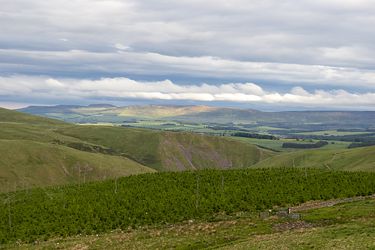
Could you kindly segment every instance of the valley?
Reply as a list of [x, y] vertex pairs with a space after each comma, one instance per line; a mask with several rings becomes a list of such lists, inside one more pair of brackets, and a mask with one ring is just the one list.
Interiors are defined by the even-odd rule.
[[[217, 248], [228, 249], [267, 248], [276, 244], [289, 248], [298, 244], [320, 246], [327, 245], [330, 238], [339, 240], [337, 247], [353, 244], [360, 236], [363, 240], [362, 246], [371, 246], [373, 211], [373, 195], [375, 191], [375, 146], [363, 146], [351, 148], [351, 144], [360, 142], [361, 138], [373, 138], [371, 127], [361, 128], [305, 131], [300, 127], [253, 125], [236, 123], [226, 124], [201, 124], [188, 122], [152, 120], [179, 112], [183, 115], [191, 115], [198, 110], [206, 112], [208, 108], [185, 108], [178, 107], [145, 114], [142, 119], [126, 124], [109, 121], [105, 123], [73, 123], [32, 115], [0, 108], [0, 222], [0, 248], [40, 249], [49, 248], [65, 249], [110, 247], [114, 249], [126, 247], [130, 249], [149, 248]], [[283, 215], [287, 208], [302, 206], [307, 202], [324, 202], [331, 199], [344, 199], [346, 203], [324, 208], [313, 208], [296, 212], [295, 218]], [[86, 114], [115, 108], [96, 106], [83, 110]], [[140, 116], [142, 111], [132, 109], [123, 113]], [[345, 232], [349, 232], [352, 238], [350, 242], [343, 239]], [[309, 146], [321, 144], [318, 148], [305, 148]], [[369, 196], [364, 200], [356, 197]], [[298, 240], [293, 239], [293, 235], [298, 235]]]

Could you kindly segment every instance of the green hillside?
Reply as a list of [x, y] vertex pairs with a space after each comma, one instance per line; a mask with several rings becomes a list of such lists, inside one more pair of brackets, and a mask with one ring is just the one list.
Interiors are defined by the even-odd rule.
[[311, 150], [293, 151], [294, 152], [280, 154], [265, 160], [251, 167], [309, 167], [330, 169], [335, 170], [358, 171], [375, 171], [375, 146], [371, 147], [366, 147], [350, 149], [343, 149], [339, 150], [335, 149], [330, 150], [326, 149]]
[[[25, 187], [75, 183], [85, 181], [89, 181], [155, 171], [178, 171], [191, 169], [214, 168], [232, 168], [247, 167], [273, 155], [271, 151], [261, 149], [253, 145], [230, 141], [222, 137], [205, 136], [191, 133], [183, 133], [165, 132], [142, 129], [108, 126], [86, 126], [69, 124], [51, 119], [30, 115], [0, 108], [0, 153], [2, 157], [0, 161], [0, 191], [12, 190]], [[79, 174], [81, 166], [88, 170], [81, 170], [83, 176]]]
[[[125, 157], [88, 152], [87, 148], [102, 148], [99, 146], [84, 142], [75, 138], [62, 135], [56, 132], [56, 130], [70, 125], [61, 121], [25, 114], [0, 108], [0, 192], [25, 188], [77, 183], [142, 173], [154, 172], [154, 170]], [[78, 146], [86, 148], [86, 151], [78, 150]]]
[[4, 109], [5, 108], [0, 108], [0, 123], [8, 122], [17, 123], [37, 124], [40, 125], [58, 125], [65, 124], [61, 121], [55, 120], [41, 117], [27, 114], [10, 110]]
[[113, 149], [117, 152], [148, 166], [160, 171], [170, 171], [209, 168], [233, 168], [246, 167], [256, 163], [275, 154], [276, 153], [267, 150], [261, 149], [253, 145], [226, 139], [227, 138], [202, 135], [191, 133], [166, 132], [141, 129], [119, 127], [91, 126], [72, 126], [62, 128], [58, 130], [60, 134], [107, 147]]
[[75, 183], [82, 183], [94, 180], [99, 180], [134, 174], [154, 172], [154, 170], [128, 159], [124, 157], [106, 155], [102, 154], [84, 152], [64, 146], [25, 140], [0, 140], [0, 150], [1, 154], [0, 161], [0, 192], [18, 189]]

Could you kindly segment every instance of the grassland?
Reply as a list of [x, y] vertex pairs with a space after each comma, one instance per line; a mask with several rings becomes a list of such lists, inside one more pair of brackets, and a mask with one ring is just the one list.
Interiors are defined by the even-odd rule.
[[18, 112], [0, 109], [0, 152], [1, 156], [0, 161], [0, 192], [33, 187], [77, 183], [142, 173], [154, 172], [154, 170], [139, 163], [125, 157], [83, 151], [67, 146], [72, 145], [83, 145], [87, 148], [95, 146], [101, 148], [101, 146], [94, 145], [72, 137], [66, 136], [55, 131], [71, 125], [55, 120], [24, 114]]
[[77, 183], [83, 183], [95, 180], [111, 179], [120, 176], [124, 176], [143, 173], [155, 172], [156, 171], [124, 157], [85, 152], [60, 145], [51, 144], [26, 140], [6, 140], [0, 139], [0, 150], [1, 154], [0, 163], [1, 170], [0, 181], [0, 192], [11, 191], [28, 188]]

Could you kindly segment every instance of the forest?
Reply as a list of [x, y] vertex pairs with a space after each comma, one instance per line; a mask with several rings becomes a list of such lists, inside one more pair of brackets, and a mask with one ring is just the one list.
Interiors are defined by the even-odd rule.
[[368, 195], [375, 193], [375, 173], [334, 171], [310, 169], [276, 168], [271, 169], [206, 170], [181, 172], [171, 172], [137, 175], [111, 180], [75, 185], [33, 189], [2, 194], [0, 196], [0, 243], [6, 243], [18, 241], [25, 242], [32, 242], [58, 236], [65, 237], [70, 235], [99, 233], [119, 229], [136, 228], [143, 225], [156, 225], [179, 222], [194, 219], [213, 220], [219, 213], [230, 214], [238, 212], [257, 212], [277, 206], [282, 207], [299, 204], [305, 201]]

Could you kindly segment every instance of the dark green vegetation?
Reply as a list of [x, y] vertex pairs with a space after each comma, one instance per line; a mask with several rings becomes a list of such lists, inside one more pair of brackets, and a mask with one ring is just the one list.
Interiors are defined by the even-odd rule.
[[[305, 144], [310, 143], [312, 144], [318, 142], [314, 140], [301, 140], [281, 138], [277, 140], [261, 139], [252, 138], [240, 137], [230, 137], [230, 139], [231, 139], [259, 146], [259, 147], [269, 149], [271, 150], [279, 153], [295, 151], [299, 150], [303, 150], [305, 149], [291, 148], [284, 148], [283, 145], [285, 143], [294, 143]], [[335, 141], [329, 141], [329, 144], [326, 145], [321, 148], [323, 149], [347, 149], [350, 144], [349, 142]]]
[[25, 241], [33, 241], [37, 239], [46, 239], [51, 237], [81, 234], [89, 234], [144, 225], [150, 225], [179, 222], [192, 219], [214, 220], [219, 214], [232, 214], [238, 212], [254, 212], [278, 206], [298, 204], [310, 200], [325, 199], [373, 194], [375, 190], [375, 174], [369, 173], [334, 172], [310, 169], [261, 169], [255, 170], [243, 169], [241, 170], [207, 170], [192, 172], [158, 173], [126, 177], [116, 180], [71, 186], [29, 190], [10, 193], [0, 195], [0, 242], [4, 243], [18, 240]]
[[327, 141], [319, 141], [315, 143], [283, 143], [282, 147], [285, 148], [294, 148], [307, 149], [316, 148], [320, 148], [329, 144], [328, 143]]
[[29, 244], [8, 244], [5, 248], [14, 249], [170, 249], [174, 248], [181, 249], [267, 249], [298, 249], [302, 248], [331, 249], [371, 249], [375, 247], [375, 230], [373, 226], [375, 222], [375, 198], [366, 200], [346, 203], [319, 209], [314, 208], [301, 212], [302, 220], [288, 220], [281, 218], [271, 218], [261, 219], [257, 215], [244, 213], [232, 216], [222, 216], [213, 221], [192, 221], [170, 225], [150, 226], [123, 231], [117, 230], [113, 232], [86, 236], [76, 236], [65, 238], [56, 238], [46, 241]]
[[81, 126], [4, 109], [0, 109], [0, 177], [0, 192], [25, 188], [73, 183], [80, 183], [134, 174], [168, 170], [177, 171], [191, 169], [214, 168], [237, 168], [250, 166], [275, 154], [268, 150], [261, 149], [253, 145], [235, 141], [230, 141], [223, 137], [215, 137], [189, 133], [178, 133], [109, 126]]
[[273, 140], [277, 140], [278, 138], [272, 135], [264, 134], [259, 134], [244, 132], [237, 132], [230, 134], [233, 136], [240, 137], [251, 138], [260, 139]]

